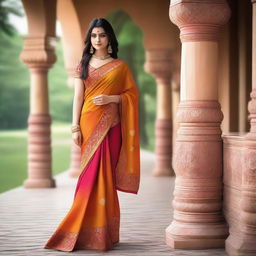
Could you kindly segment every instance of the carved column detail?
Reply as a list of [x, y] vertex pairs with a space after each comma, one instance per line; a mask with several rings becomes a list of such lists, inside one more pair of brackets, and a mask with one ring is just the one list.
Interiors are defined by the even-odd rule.
[[24, 182], [24, 187], [27, 188], [55, 187], [55, 182], [52, 177], [51, 160], [51, 130], [50, 132], [51, 118], [49, 112], [48, 93], [47, 76], [48, 70], [56, 60], [56, 55], [55, 57], [53, 42], [56, 39], [52, 37], [26, 36], [24, 39], [24, 47], [20, 57], [21, 59], [29, 69], [31, 74], [30, 97], [30, 111], [28, 121], [28, 178]]
[[173, 221], [170, 226], [166, 228], [166, 243], [174, 248], [189, 249], [200, 249], [224, 247], [225, 241], [228, 234], [228, 228], [222, 213], [222, 143], [220, 126], [223, 116], [218, 99], [217, 85], [218, 69], [218, 39], [220, 27], [228, 21], [230, 11], [225, 1], [215, 0], [210, 1], [186, 0], [171, 1], [170, 10], [170, 20], [179, 27], [182, 45], [181, 68], [181, 100], [178, 108], [177, 121], [179, 125], [173, 155], [173, 165], [176, 176], [173, 205], [174, 209]]
[[252, 37], [252, 91], [250, 95], [251, 99], [248, 105], [249, 114], [250, 124], [250, 131], [251, 135], [253, 133], [256, 137], [256, 0], [254, 0], [252, 1], [253, 7], [253, 12]]
[[171, 57], [171, 51], [168, 49], [157, 49], [153, 50], [147, 50], [146, 55], [145, 70], [149, 73], [155, 77], [157, 86], [157, 109], [155, 127], [155, 133], [156, 143], [155, 147], [156, 157], [156, 165], [152, 175], [157, 176], [165, 176], [174, 175], [172, 167], [172, 105], [171, 101], [172, 97], [171, 92], [171, 66], [172, 62]]
[[230, 234], [226, 242], [226, 250], [229, 256], [252, 256], [256, 255], [256, 182], [256, 1], [252, 0], [253, 5], [252, 44], [252, 86], [251, 99], [248, 104], [250, 126], [250, 130], [247, 134], [239, 136], [225, 136], [225, 145], [224, 149], [225, 155], [224, 161], [225, 165], [225, 174], [224, 178], [225, 186], [225, 192], [224, 196], [225, 204], [225, 212], [230, 228]]

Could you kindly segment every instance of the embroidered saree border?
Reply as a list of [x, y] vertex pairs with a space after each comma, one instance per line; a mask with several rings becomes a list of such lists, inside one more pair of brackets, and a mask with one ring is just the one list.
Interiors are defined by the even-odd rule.
[[[52, 236], [51, 240], [43, 247], [47, 249], [52, 249], [52, 248], [63, 251], [72, 251], [77, 240], [79, 233], [67, 232], [60, 229], [57, 229]], [[54, 242], [57, 241], [56, 243]]]
[[[136, 142], [135, 144], [128, 141], [128, 140], [122, 141], [122, 145], [118, 162], [115, 171], [116, 185], [116, 189], [125, 192], [136, 194], [138, 193], [139, 186], [140, 180], [140, 173], [134, 171], [140, 169], [140, 163], [139, 165], [140, 157], [138, 156], [140, 153], [139, 146]], [[120, 115], [121, 123], [122, 136], [130, 136], [134, 137], [135, 133], [135, 126], [130, 126], [130, 123], [122, 122], [127, 119], [122, 115], [126, 115], [126, 108], [128, 102], [126, 98], [130, 96], [125, 96], [125, 94], [121, 94], [121, 101], [119, 105], [119, 111]], [[129, 165], [129, 154], [131, 152], [135, 155], [131, 156], [134, 160], [133, 161], [133, 166]], [[138, 123], [134, 123], [134, 125], [138, 125]], [[132, 87], [131, 90], [135, 90]], [[126, 126], [129, 125], [129, 127]], [[139, 134], [139, 128], [138, 131]]]
[[76, 233], [65, 231], [61, 229], [57, 229], [53, 235], [54, 239], [52, 239], [50, 243], [43, 247], [47, 249], [52, 249], [52, 248], [63, 251], [73, 251], [73, 249], [89, 249], [106, 250], [112, 247], [112, 244], [119, 242], [120, 219], [119, 215], [108, 220], [108, 224], [102, 227], [83, 227], [82, 231]]
[[93, 133], [88, 140], [87, 145], [86, 143], [85, 149], [81, 156], [80, 173], [83, 171], [91, 159], [93, 155], [96, 151], [98, 147], [103, 140], [111, 126], [114, 120], [117, 113], [117, 106], [115, 106], [115, 103], [111, 103], [106, 106], [106, 107], [105, 111], [104, 111], [100, 120], [96, 126], [94, 131], [93, 132]]
[[83, 231], [79, 233], [79, 236], [76, 245], [76, 249], [89, 249], [106, 250], [110, 248], [112, 248], [113, 244], [119, 242], [120, 219], [120, 217], [113, 217], [108, 221], [108, 225], [107, 225], [103, 227], [89, 227], [83, 228]]
[[[93, 67], [91, 68], [90, 66], [90, 70], [88, 78], [84, 81], [86, 89], [84, 97], [85, 96], [93, 89], [96, 82], [103, 78], [106, 75], [110, 72], [124, 63], [121, 59], [115, 59], [108, 63], [107, 63], [104, 65], [91, 71], [91, 69], [93, 69]], [[112, 65], [109, 67], [110, 63]]]
[[137, 194], [138, 190], [138, 185], [140, 180], [140, 176], [132, 173], [124, 172], [123, 170], [127, 165], [127, 158], [125, 152], [125, 151], [122, 147], [121, 150], [118, 163], [115, 171], [116, 185], [116, 189], [120, 190], [120, 191], [132, 193]]
[[[112, 61], [108, 62], [97, 68], [95, 68], [88, 64], [88, 77], [84, 80], [84, 84], [86, 88], [87, 89], [94, 85], [97, 81], [109, 72], [113, 70], [115, 68], [124, 63], [123, 60], [116, 58], [118, 59], [113, 59]], [[80, 78], [81, 72], [81, 62], [79, 62], [73, 72], [72, 77], [76, 78]], [[110, 69], [109, 66], [109, 65], [112, 65]]]

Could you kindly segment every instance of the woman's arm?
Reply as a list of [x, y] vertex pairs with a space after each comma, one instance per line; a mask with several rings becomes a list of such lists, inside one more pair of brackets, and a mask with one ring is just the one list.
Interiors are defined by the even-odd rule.
[[82, 80], [78, 78], [75, 78], [74, 85], [74, 91], [73, 108], [73, 114], [72, 125], [78, 125], [79, 123], [81, 113], [81, 109], [84, 101], [84, 85]]
[[120, 103], [121, 97], [120, 95], [111, 95], [109, 96], [110, 102], [116, 103]]
[[82, 137], [79, 124], [82, 106], [84, 101], [84, 86], [83, 81], [79, 78], [75, 78], [74, 85], [74, 93], [73, 106], [72, 125], [72, 136], [74, 143], [78, 145], [79, 146], [81, 146], [82, 142]]

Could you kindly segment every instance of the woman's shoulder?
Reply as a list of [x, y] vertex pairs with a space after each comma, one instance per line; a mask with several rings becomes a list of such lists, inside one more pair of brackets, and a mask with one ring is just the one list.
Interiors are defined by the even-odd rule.
[[116, 60], [120, 66], [121, 66], [125, 69], [129, 68], [129, 67], [128, 63], [124, 60], [120, 58], [116, 58]]
[[77, 62], [73, 70], [73, 77], [76, 78], [80, 78], [82, 70], [82, 65], [81, 61], [77, 61]]

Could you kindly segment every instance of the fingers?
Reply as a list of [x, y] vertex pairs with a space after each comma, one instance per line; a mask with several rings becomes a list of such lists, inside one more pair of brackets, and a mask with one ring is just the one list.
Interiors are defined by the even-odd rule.
[[101, 94], [94, 97], [94, 99], [96, 99], [100, 98], [104, 96], [104, 94]]
[[73, 139], [73, 140], [76, 145], [80, 145], [78, 143], [78, 140], [77, 139]]
[[82, 144], [80, 139], [78, 138], [76, 139], [74, 139], [74, 141], [77, 146], [81, 146], [81, 144]]
[[81, 146], [82, 142], [82, 137], [80, 131], [79, 133], [74, 135], [73, 139], [74, 143], [78, 146]]
[[101, 94], [97, 96], [92, 99], [93, 103], [97, 105], [103, 105], [107, 103], [106, 100], [106, 95], [102, 94]]

